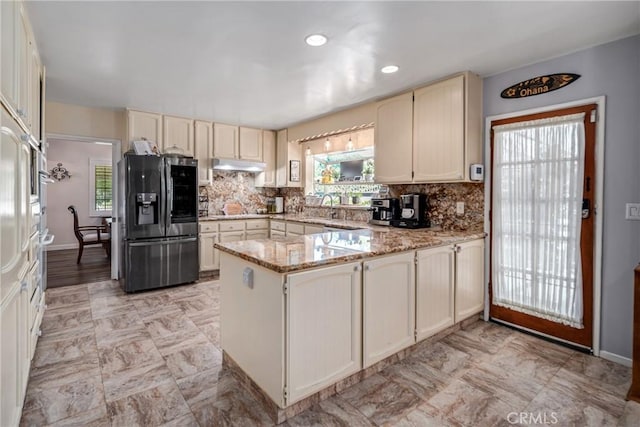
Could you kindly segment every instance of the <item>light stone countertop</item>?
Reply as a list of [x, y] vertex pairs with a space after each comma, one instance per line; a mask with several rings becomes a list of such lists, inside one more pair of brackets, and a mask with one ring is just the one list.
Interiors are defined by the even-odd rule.
[[291, 221], [304, 223], [352, 230], [359, 229], [385, 229], [389, 227], [383, 227], [371, 225], [365, 222], [347, 220], [331, 219], [326, 218], [305, 216], [304, 214], [243, 214], [239, 215], [214, 215], [199, 218], [199, 222], [208, 221], [243, 220], [252, 219], [267, 219]]
[[414, 230], [389, 227], [376, 227], [367, 229], [336, 231], [299, 236], [219, 243], [214, 244], [216, 248], [279, 273], [287, 273], [322, 266], [354, 261], [376, 256], [458, 243], [486, 237], [483, 231], [474, 232], [462, 231], [447, 231], [427, 229], [418, 229]]

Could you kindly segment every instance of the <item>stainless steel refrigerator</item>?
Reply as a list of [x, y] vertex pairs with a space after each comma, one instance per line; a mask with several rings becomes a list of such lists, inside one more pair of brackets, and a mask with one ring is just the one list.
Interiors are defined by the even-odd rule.
[[199, 271], [198, 240], [198, 185], [197, 161], [191, 158], [171, 156], [149, 156], [127, 155], [118, 163], [119, 183], [118, 194], [119, 202], [118, 223], [120, 228], [123, 244], [120, 261], [120, 283], [125, 292], [132, 292], [192, 282], [198, 279]]

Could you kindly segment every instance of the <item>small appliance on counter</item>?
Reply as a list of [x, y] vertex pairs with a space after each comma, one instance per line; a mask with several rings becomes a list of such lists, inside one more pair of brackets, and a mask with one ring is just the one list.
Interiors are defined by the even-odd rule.
[[423, 194], [408, 194], [400, 196], [400, 211], [399, 218], [391, 220], [391, 225], [395, 227], [406, 228], [425, 228], [430, 226], [430, 222], [427, 217], [427, 195]]
[[370, 224], [377, 225], [387, 226], [391, 225], [391, 221], [400, 218], [400, 201], [396, 198], [372, 198], [371, 201], [372, 217], [369, 221]]
[[266, 209], [267, 209], [266, 213], [284, 213], [284, 197], [280, 196], [275, 196], [277, 197], [271, 197], [267, 198]]

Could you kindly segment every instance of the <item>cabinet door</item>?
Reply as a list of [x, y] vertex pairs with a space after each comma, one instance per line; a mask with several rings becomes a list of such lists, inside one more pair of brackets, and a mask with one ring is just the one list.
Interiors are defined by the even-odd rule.
[[277, 132], [276, 137], [276, 187], [286, 187], [288, 182], [287, 178], [288, 176], [288, 162], [287, 158], [288, 156], [287, 137], [288, 131], [284, 129]]
[[195, 121], [194, 125], [195, 147], [195, 157], [198, 161], [199, 185], [211, 184], [212, 170], [211, 159], [213, 156], [213, 127], [211, 122], [201, 121]]
[[143, 139], [156, 143], [160, 149], [163, 145], [163, 138], [162, 125], [163, 127], [162, 115], [159, 114], [128, 110], [127, 124], [128, 132], [128, 142], [131, 143], [133, 141]]
[[284, 237], [286, 236], [286, 232], [281, 231], [272, 229], [270, 231], [270, 237]]
[[309, 234], [323, 233], [324, 232], [324, 228], [322, 226], [306, 225], [304, 227], [304, 234], [308, 235]]
[[417, 251], [416, 284], [416, 337], [418, 341], [428, 337], [454, 324], [454, 253], [452, 245]]
[[232, 159], [238, 158], [238, 127], [219, 123], [214, 123], [213, 127], [214, 131], [214, 157]]
[[8, 104], [15, 110], [18, 108], [18, 91], [19, 87], [16, 67], [18, 59], [18, 31], [19, 9], [20, 3], [13, 1], [2, 1], [0, 4], [0, 17], [1, 21], [0, 30], [1, 56], [0, 60], [1, 70], [0, 74], [1, 82], [1, 92]]
[[407, 93], [379, 102], [376, 107], [375, 137], [374, 135], [375, 147], [374, 160], [375, 166], [374, 181], [380, 183], [399, 183], [412, 181], [412, 147], [413, 93]]
[[30, 68], [30, 82], [29, 86], [30, 98], [30, 102], [29, 111], [31, 116], [30, 120], [32, 133], [37, 140], [41, 140], [40, 129], [41, 99], [41, 65], [39, 56], [34, 41], [30, 43], [31, 54], [30, 57], [31, 61]]
[[0, 315], [1, 322], [0, 337], [2, 344], [0, 348], [0, 394], [2, 398], [0, 402], [0, 425], [5, 426], [17, 425], [20, 417], [21, 395], [21, 375], [20, 370], [21, 356], [20, 352], [21, 334], [20, 322], [21, 314], [19, 283], [14, 282], [4, 284], [14, 290], [1, 306]]
[[275, 187], [276, 183], [276, 139], [275, 132], [266, 130], [263, 130], [263, 160], [266, 164], [265, 171], [257, 175], [256, 174], [255, 183], [256, 187]]
[[219, 255], [218, 250], [214, 248], [214, 243], [218, 242], [217, 241], [217, 233], [208, 233], [206, 234], [201, 234], [199, 243], [200, 247], [200, 271], [204, 271], [215, 270], [219, 268]]
[[365, 368], [415, 343], [415, 285], [414, 252], [409, 252], [364, 262], [363, 287], [363, 332], [364, 366]]
[[18, 2], [20, 10], [20, 19], [18, 20], [17, 37], [18, 60], [17, 64], [18, 94], [17, 113], [21, 118], [24, 124], [30, 129], [30, 124], [31, 114], [29, 109], [30, 105], [29, 88], [31, 80], [29, 70], [30, 69], [31, 57], [29, 29], [29, 25], [25, 7], [23, 3]]
[[245, 236], [245, 240], [265, 239], [269, 238], [269, 231], [267, 230], [254, 230], [250, 231], [246, 231]]
[[484, 284], [484, 239], [475, 240], [456, 245], [455, 312], [455, 321], [456, 323], [480, 312], [484, 309], [484, 297], [485, 293]]
[[168, 116], [164, 116], [163, 129], [163, 151], [173, 147], [181, 149], [184, 155], [193, 157], [195, 153], [194, 146], [194, 121], [191, 119]]
[[12, 284], [18, 282], [20, 272], [24, 267], [28, 257], [29, 237], [28, 219], [29, 199], [29, 150], [28, 145], [20, 140], [21, 129], [5, 109], [1, 108], [0, 123], [0, 151], [3, 165], [0, 169], [0, 204], [3, 208], [0, 232], [0, 269], [1, 273], [0, 282], [0, 302], [4, 299], [11, 289]]
[[286, 299], [287, 379], [288, 396], [287, 405], [318, 391], [337, 381], [361, 370], [361, 275], [359, 262], [349, 264], [292, 274], [287, 277], [288, 289]]
[[263, 162], [263, 137], [261, 129], [257, 129], [244, 127], [239, 127], [239, 158], [245, 160], [258, 161]]
[[235, 231], [233, 232], [224, 232], [219, 234], [219, 238], [221, 243], [231, 242], [245, 240], [245, 232], [243, 231]]
[[413, 110], [413, 158], [414, 182], [445, 181], [460, 181], [464, 179], [464, 76], [459, 76], [448, 80], [428, 86], [414, 92], [415, 99]]

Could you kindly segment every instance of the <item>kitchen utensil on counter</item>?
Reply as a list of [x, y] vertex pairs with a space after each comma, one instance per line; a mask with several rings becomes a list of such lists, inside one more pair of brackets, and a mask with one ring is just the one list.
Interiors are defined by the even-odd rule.
[[398, 219], [400, 210], [399, 205], [399, 200], [396, 198], [372, 198], [371, 201], [372, 217], [368, 222], [375, 225], [382, 225], [387, 226], [391, 225], [391, 220]]
[[223, 213], [226, 215], [239, 215], [243, 213], [243, 208], [241, 204], [236, 202], [227, 202], [223, 207]]
[[277, 196], [273, 199], [275, 199], [275, 213], [284, 213], [284, 197], [281, 196]]
[[409, 194], [400, 196], [400, 211], [401, 213], [398, 218], [391, 221], [391, 225], [395, 227], [408, 228], [425, 228], [430, 226], [430, 222], [427, 216], [427, 195], [423, 194]]

